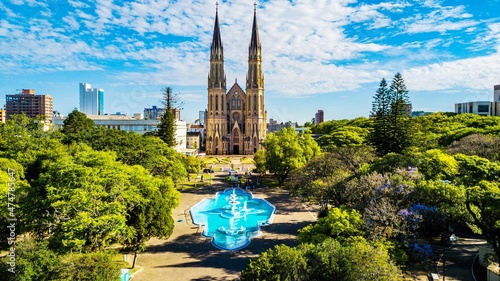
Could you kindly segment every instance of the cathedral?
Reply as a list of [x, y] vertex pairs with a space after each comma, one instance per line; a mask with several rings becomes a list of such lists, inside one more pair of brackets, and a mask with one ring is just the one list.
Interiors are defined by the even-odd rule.
[[236, 81], [227, 92], [226, 83], [226, 75], [224, 71], [224, 63], [223, 48], [220, 31], [218, 15], [218, 8], [216, 11], [214, 29], [210, 52], [210, 70], [208, 76], [208, 105], [206, 115], [206, 155], [235, 155], [252, 154], [259, 150], [266, 136], [266, 113], [264, 105], [264, 79], [262, 69], [262, 57], [256, 15], [256, 4], [254, 4], [254, 15], [248, 57], [248, 68], [245, 91]]

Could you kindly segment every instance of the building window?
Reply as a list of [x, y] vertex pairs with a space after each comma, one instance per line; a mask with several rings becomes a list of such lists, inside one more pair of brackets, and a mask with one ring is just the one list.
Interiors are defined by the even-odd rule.
[[478, 105], [478, 112], [489, 112], [489, 105]]

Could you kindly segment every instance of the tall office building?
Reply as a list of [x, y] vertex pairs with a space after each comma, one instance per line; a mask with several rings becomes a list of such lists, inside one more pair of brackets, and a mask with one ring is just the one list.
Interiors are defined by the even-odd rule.
[[263, 73], [261, 47], [257, 25], [256, 8], [254, 8], [253, 23], [248, 53], [248, 70], [246, 80], [246, 90], [242, 89], [236, 80], [227, 92], [226, 83], [226, 75], [224, 69], [224, 57], [218, 15], [218, 8], [216, 11], [213, 38], [210, 50], [210, 71], [208, 77], [208, 103], [206, 121], [206, 153], [215, 155], [232, 154], [252, 154], [262, 148], [261, 144], [266, 137], [266, 112], [264, 106], [264, 77]]
[[156, 106], [152, 106], [151, 108], [144, 108], [144, 118], [147, 119], [160, 119], [165, 112], [165, 108], [160, 108]]
[[324, 122], [324, 111], [322, 110], [318, 110], [318, 111], [315, 115], [315, 125], [317, 125], [323, 122]]
[[205, 124], [206, 116], [206, 111], [199, 111], [199, 124], [203, 124], [201, 125]]
[[500, 102], [500, 84], [498, 85], [494, 85], [494, 100], [492, 101], [496, 102]]
[[80, 111], [88, 115], [104, 115], [104, 93], [103, 89], [97, 88], [91, 88], [91, 84], [85, 83], [80, 83], [80, 95], [79, 93], [80, 101]]
[[16, 114], [20, 114], [24, 113], [27, 117], [34, 118], [41, 116], [43, 116], [46, 121], [52, 120], [53, 108], [53, 98], [49, 95], [35, 95], [35, 89], [22, 89], [22, 92], [14, 95], [6, 95], [6, 119], [9, 120], [12, 115]]

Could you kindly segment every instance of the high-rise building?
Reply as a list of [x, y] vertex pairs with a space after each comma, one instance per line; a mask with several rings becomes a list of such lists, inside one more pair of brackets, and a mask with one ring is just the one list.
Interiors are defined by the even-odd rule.
[[144, 118], [147, 119], [160, 119], [161, 117], [165, 112], [165, 108], [160, 108], [156, 106], [152, 106], [152, 108], [144, 108]]
[[199, 124], [205, 124], [206, 120], [206, 111], [199, 111]]
[[218, 7], [216, 11], [214, 29], [210, 52], [210, 71], [208, 77], [208, 107], [206, 117], [206, 153], [215, 155], [230, 154], [252, 154], [259, 150], [266, 136], [266, 113], [264, 105], [264, 79], [262, 67], [262, 60], [261, 47], [258, 30], [255, 5], [253, 17], [253, 24], [248, 56], [248, 70], [246, 80], [246, 91], [241, 88], [237, 81], [226, 92], [226, 75], [224, 69], [224, 57], [218, 15]]
[[20, 93], [13, 95], [6, 95], [6, 119], [9, 120], [12, 115], [16, 114], [20, 114], [24, 113], [27, 117], [34, 118], [41, 116], [43, 116], [46, 121], [52, 120], [53, 106], [53, 98], [49, 95], [35, 95], [35, 89], [23, 89]]
[[[166, 110], [165, 108], [159, 108], [156, 106], [152, 106], [152, 108], [144, 108], [144, 118], [149, 119], [161, 119]], [[172, 108], [171, 111], [173, 113], [174, 117], [174, 119], [180, 121], [180, 110], [176, 108]]]
[[318, 111], [315, 115], [315, 125], [317, 125], [323, 122], [324, 122], [324, 111], [322, 110], [318, 110]]
[[97, 88], [92, 88], [91, 84], [85, 83], [80, 83], [80, 90], [79, 94], [80, 102], [80, 111], [88, 115], [104, 115], [104, 93], [103, 89]]

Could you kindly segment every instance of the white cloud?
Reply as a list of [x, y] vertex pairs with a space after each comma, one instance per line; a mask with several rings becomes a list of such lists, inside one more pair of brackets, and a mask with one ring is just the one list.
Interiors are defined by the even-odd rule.
[[497, 84], [500, 76], [500, 70], [497, 65], [500, 65], [500, 54], [496, 53], [488, 56], [437, 63], [424, 66], [411, 68], [406, 70], [402, 73], [405, 78], [408, 88], [419, 91], [438, 90], [444, 90], [456, 88], [463, 89], [490, 89], [492, 85]]
[[71, 31], [75, 31], [79, 29], [80, 28], [80, 24], [78, 22], [74, 17], [75, 16], [67, 16], [62, 19], [65, 23], [67, 23], [69, 27], [69, 28]]
[[[445, 89], [456, 86], [467, 77], [475, 84], [462, 87], [484, 87], [499, 71], [482, 64], [499, 61], [496, 55], [453, 61], [455, 56], [439, 49], [454, 43], [454, 38], [430, 35], [424, 40], [393, 43], [394, 37], [420, 33], [438, 32], [443, 34], [455, 30], [478, 32], [477, 39], [482, 38], [483, 44], [489, 46], [500, 41], [500, 23], [491, 22], [486, 34], [478, 27], [481, 23], [468, 12], [465, 6], [443, 7], [440, 1], [394, 1], [368, 5], [364, 2], [331, 0], [318, 1], [313, 4], [307, 0], [287, 1], [270, 0], [259, 5], [257, 14], [263, 50], [263, 62], [266, 79], [266, 90], [276, 95], [295, 97], [359, 89], [365, 83], [379, 82], [382, 77], [389, 77], [402, 70], [408, 83], [416, 89]], [[5, 62], [0, 68], [1, 72], [13, 72], [13, 65], [21, 63], [30, 66], [31, 71], [40, 72], [83, 70], [104, 70], [114, 72], [108, 76], [119, 83], [163, 85], [170, 84], [205, 87], [209, 65], [208, 50], [212, 37], [215, 6], [207, 1], [125, 1], [97, 0], [91, 6], [79, 1], [68, 1], [74, 9], [61, 15], [62, 24], [54, 21], [49, 17], [23, 22], [10, 18], [0, 20], [0, 36], [7, 37], [0, 41], [0, 56]], [[219, 4], [219, 11], [228, 85], [237, 77], [243, 85], [247, 69], [247, 53], [251, 32], [253, 6], [247, 1], [236, 0]], [[113, 70], [107, 63], [125, 65], [125, 70]], [[190, 99], [199, 102], [200, 94], [193, 94]], [[0, 3], [0, 11], [13, 12]], [[17, 0], [19, 5], [35, 2]], [[409, 10], [417, 12], [413, 15], [405, 18]], [[356, 23], [358, 30], [351, 29]]]
[[431, 19], [426, 19], [428, 20], [424, 20], [411, 24], [406, 30], [406, 32], [411, 33], [418, 33], [435, 32], [444, 33], [451, 30], [460, 30], [474, 26], [478, 24], [476, 21], [463, 21], [459, 22], [443, 21], [438, 22]]

